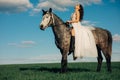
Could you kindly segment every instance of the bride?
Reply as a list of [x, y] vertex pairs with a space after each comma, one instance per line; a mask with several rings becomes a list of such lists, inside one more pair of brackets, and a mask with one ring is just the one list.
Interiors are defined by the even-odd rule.
[[[97, 51], [94, 37], [90, 29], [86, 28], [85, 26], [81, 25], [81, 22], [83, 18], [83, 9], [82, 5], [78, 4], [75, 6], [75, 10], [71, 17], [71, 19], [72, 20], [66, 21], [74, 27], [71, 29], [71, 33], [72, 37], [71, 38], [70, 53], [73, 52], [73, 56], [74, 60], [79, 57], [81, 58], [84, 57], [97, 57]], [[75, 46], [74, 45], [75, 43]], [[75, 48], [75, 51], [74, 49]]]

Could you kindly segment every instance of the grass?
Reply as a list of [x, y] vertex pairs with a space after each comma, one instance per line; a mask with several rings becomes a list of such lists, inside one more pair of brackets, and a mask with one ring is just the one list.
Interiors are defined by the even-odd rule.
[[106, 63], [103, 63], [101, 72], [96, 72], [96, 69], [97, 63], [90, 62], [88, 63], [68, 63], [68, 72], [63, 74], [60, 73], [60, 65], [61, 67], [60, 63], [41, 64], [23, 64], [7, 65], [0, 65], [0, 80], [120, 80], [120, 62], [112, 62], [112, 71], [111, 73], [107, 72]]

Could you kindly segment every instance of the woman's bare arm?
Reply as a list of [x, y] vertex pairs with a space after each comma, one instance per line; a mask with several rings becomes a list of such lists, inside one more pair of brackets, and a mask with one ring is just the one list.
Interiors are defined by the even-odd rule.
[[79, 22], [80, 15], [78, 10], [77, 12], [76, 10], [76, 19], [74, 20], [66, 21], [70, 23], [75, 23]]

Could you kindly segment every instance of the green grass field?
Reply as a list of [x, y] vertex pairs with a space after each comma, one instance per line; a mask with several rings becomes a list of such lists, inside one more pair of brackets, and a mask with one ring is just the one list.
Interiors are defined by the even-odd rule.
[[84, 62], [80, 63], [68, 63], [68, 72], [63, 74], [61, 73], [60, 72], [60, 63], [41, 64], [23, 64], [7, 65], [0, 65], [0, 80], [120, 80], [120, 62], [112, 62], [112, 71], [111, 73], [107, 72], [106, 65], [106, 63], [103, 63], [101, 72], [96, 72], [96, 69], [97, 63], [92, 63], [94, 62], [87, 63]]

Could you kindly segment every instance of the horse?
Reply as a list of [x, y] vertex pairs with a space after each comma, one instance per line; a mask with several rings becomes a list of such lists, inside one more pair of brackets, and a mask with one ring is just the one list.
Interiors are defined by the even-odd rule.
[[[66, 23], [55, 14], [52, 12], [52, 8], [51, 8], [47, 11], [46, 11], [42, 9], [43, 15], [42, 20], [40, 24], [40, 28], [41, 30], [45, 30], [46, 28], [50, 26], [50, 28], [51, 26], [55, 37], [55, 43], [57, 47], [58, 49], [59, 47], [62, 56], [61, 63], [61, 72], [63, 72], [63, 73], [67, 71], [67, 60], [68, 54], [70, 50], [70, 46], [71, 34], [70, 30], [71, 30], [69, 26], [67, 25], [66, 24]], [[101, 71], [102, 59], [103, 61], [102, 53], [104, 54], [106, 61], [107, 67], [107, 71], [110, 72], [111, 72], [111, 62], [112, 46], [112, 37], [111, 32], [105, 29], [104, 29], [97, 27], [93, 27], [96, 29], [92, 30], [93, 36], [94, 36], [97, 49], [98, 54], [97, 59], [98, 62], [96, 71], [99, 72]]]

